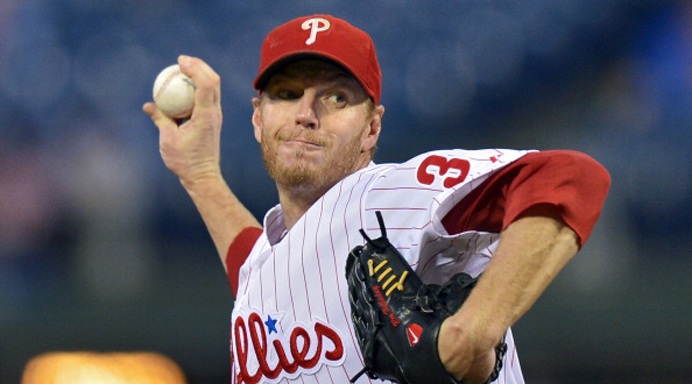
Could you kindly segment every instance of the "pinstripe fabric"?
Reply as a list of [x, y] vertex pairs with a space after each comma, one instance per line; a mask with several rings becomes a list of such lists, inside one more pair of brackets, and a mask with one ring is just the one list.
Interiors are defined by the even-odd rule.
[[[440, 283], [461, 270], [476, 276], [485, 268], [497, 246], [498, 234], [472, 231], [456, 234], [447, 234], [440, 221], [452, 207], [493, 172], [522, 156], [527, 152], [510, 150], [448, 150], [425, 153], [401, 164], [372, 164], [339, 182], [312, 206], [290, 231], [286, 231], [279, 205], [269, 211], [264, 220], [264, 231], [239, 273], [238, 292], [232, 316], [233, 383], [271, 383], [282, 382], [315, 383], [345, 383], [362, 368], [362, 360], [350, 322], [350, 314], [345, 277], [345, 261], [349, 251], [364, 242], [358, 230], [362, 227], [372, 238], [380, 235], [374, 211], [382, 211], [390, 239], [427, 283]], [[510, 331], [507, 340], [509, 347], [504, 368], [497, 383], [524, 383]], [[357, 383], [368, 383], [368, 376], [362, 376]]]

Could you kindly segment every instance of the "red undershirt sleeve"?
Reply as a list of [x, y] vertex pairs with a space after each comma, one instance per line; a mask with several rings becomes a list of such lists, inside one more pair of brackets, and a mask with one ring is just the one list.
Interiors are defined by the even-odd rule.
[[240, 232], [235, 238], [229, 247], [225, 261], [228, 279], [228, 280], [235, 298], [237, 294], [239, 276], [239, 270], [249, 255], [257, 240], [261, 235], [263, 231], [261, 228], [255, 227], [247, 227]]
[[500, 232], [521, 216], [527, 209], [541, 205], [551, 206], [565, 223], [577, 233], [580, 247], [586, 242], [601, 212], [610, 184], [610, 177], [607, 171], [594, 159], [583, 153], [569, 150], [552, 150], [554, 151], [533, 152], [526, 155], [492, 175], [457, 204], [445, 217], [442, 222], [449, 234], [472, 230]]

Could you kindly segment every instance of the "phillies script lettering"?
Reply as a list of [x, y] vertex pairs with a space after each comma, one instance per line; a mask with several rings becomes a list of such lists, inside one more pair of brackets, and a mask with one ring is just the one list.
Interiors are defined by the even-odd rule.
[[[279, 339], [273, 340], [270, 347], [268, 340], [267, 330], [259, 314], [253, 313], [248, 316], [247, 322], [241, 317], [237, 317], [234, 323], [234, 343], [239, 371], [237, 379], [238, 383], [256, 384], [264, 377], [272, 381], [282, 375], [294, 376], [299, 369], [309, 372], [315, 372], [321, 364], [338, 363], [344, 355], [343, 343], [337, 332], [325, 325], [316, 321], [314, 325], [314, 340], [304, 327], [296, 326], [290, 333], [288, 350]], [[254, 353], [254, 359], [258, 365], [257, 372], [249, 373], [248, 358], [250, 353]], [[274, 367], [270, 366], [270, 354], [277, 357], [278, 361]], [[330, 341], [334, 346], [332, 350], [325, 350], [325, 340]], [[252, 350], [250, 350], [248, 343], [252, 343]], [[308, 357], [311, 349], [315, 351]], [[311, 348], [315, 342], [317, 347]], [[273, 351], [268, 350], [273, 347]]]

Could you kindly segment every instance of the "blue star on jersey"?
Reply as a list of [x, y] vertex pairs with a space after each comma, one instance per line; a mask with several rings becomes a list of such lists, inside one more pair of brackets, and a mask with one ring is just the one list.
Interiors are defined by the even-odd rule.
[[276, 328], [276, 324], [277, 320], [272, 318], [269, 314], [267, 317], [267, 321], [265, 321], [265, 325], [266, 325], [268, 329], [268, 333], [271, 334], [272, 332], [277, 333], [278, 333], [277, 329]]

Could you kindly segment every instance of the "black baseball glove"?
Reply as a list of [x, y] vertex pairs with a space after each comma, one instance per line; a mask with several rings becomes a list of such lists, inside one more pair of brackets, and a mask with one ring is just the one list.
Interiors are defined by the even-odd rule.
[[[382, 235], [379, 239], [370, 239], [361, 228], [360, 232], [366, 240], [366, 245], [356, 247], [349, 253], [346, 270], [353, 324], [366, 367], [351, 379], [352, 384], [365, 372], [371, 379], [386, 379], [402, 384], [420, 384], [461, 383], [446, 371], [438, 355], [438, 334], [443, 321], [456, 312], [466, 299], [477, 282], [476, 278], [464, 273], [457, 274], [443, 285], [427, 285], [422, 282], [403, 257], [387, 239], [385, 226], [380, 212], [376, 212]], [[496, 348], [496, 364], [488, 382], [495, 381], [502, 367], [502, 360], [507, 348], [503, 340]]]

